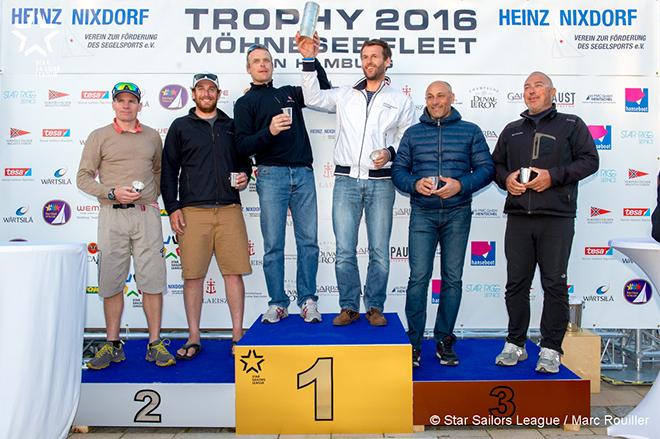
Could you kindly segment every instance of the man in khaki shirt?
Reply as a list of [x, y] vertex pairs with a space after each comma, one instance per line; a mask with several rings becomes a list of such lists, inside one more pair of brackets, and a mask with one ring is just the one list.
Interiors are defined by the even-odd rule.
[[93, 131], [86, 140], [77, 175], [77, 187], [86, 193], [97, 197], [101, 205], [98, 223], [99, 272], [99, 294], [103, 299], [107, 341], [101, 347], [94, 358], [87, 363], [87, 368], [95, 370], [107, 368], [112, 362], [118, 363], [124, 360], [125, 356], [119, 334], [124, 302], [123, 293], [132, 255], [137, 286], [142, 295], [143, 308], [146, 316], [149, 335], [146, 360], [161, 366], [170, 366], [176, 362], [160, 338], [162, 307], [162, 293], [166, 284], [166, 273], [163, 255], [162, 230], [159, 208], [157, 202], [160, 181], [162, 144], [159, 134], [151, 128], [140, 124], [136, 116], [141, 109], [141, 92], [135, 84], [120, 81], [112, 90], [112, 107], [116, 115], [112, 123]]

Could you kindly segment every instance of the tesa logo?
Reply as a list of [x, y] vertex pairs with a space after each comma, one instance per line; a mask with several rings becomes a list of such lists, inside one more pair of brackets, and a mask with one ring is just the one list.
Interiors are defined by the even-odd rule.
[[63, 137], [70, 137], [70, 129], [43, 129], [42, 132], [42, 137], [52, 138]]
[[610, 247], [585, 247], [584, 250], [584, 254], [587, 256], [603, 256], [612, 254], [611, 249]]
[[626, 217], [639, 217], [650, 216], [650, 209], [648, 208], [624, 208], [623, 211], [623, 216]]
[[81, 99], [97, 100], [100, 99], [108, 99], [109, 95], [108, 91], [81, 91]]
[[16, 177], [31, 176], [32, 174], [32, 168], [5, 168], [4, 173], [5, 176], [12, 177]]

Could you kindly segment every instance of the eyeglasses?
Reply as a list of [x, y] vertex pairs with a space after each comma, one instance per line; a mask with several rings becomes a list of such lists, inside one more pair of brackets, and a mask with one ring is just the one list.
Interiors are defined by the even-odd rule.
[[219, 77], [215, 74], [209, 73], [197, 73], [199, 74], [195, 74], [193, 78], [193, 82], [195, 83], [201, 80], [206, 79], [210, 80], [213, 82], [217, 83]]

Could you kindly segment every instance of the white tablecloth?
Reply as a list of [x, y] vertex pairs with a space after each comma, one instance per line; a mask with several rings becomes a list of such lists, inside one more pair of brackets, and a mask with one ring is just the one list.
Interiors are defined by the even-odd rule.
[[3, 402], [0, 411], [0, 439], [66, 438], [77, 407], [80, 390], [82, 345], [83, 341], [85, 292], [87, 272], [86, 249], [84, 244], [1, 243], [0, 248], [0, 332], [3, 341], [0, 365], [0, 386]]
[[[608, 428], [608, 434], [619, 437], [634, 438], [660, 439], [660, 384], [657, 376], [654, 384], [643, 400], [638, 405], [619, 425], [613, 425]], [[659, 305], [658, 319], [660, 322], [660, 243], [650, 238], [622, 238], [611, 240], [609, 245], [627, 256], [641, 268], [649, 278], [657, 294], [651, 299]]]

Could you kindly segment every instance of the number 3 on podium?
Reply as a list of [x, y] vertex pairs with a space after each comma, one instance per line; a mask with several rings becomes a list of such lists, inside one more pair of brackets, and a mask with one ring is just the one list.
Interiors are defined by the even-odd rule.
[[332, 421], [334, 413], [333, 374], [333, 357], [319, 357], [311, 367], [304, 371], [297, 374], [297, 390], [303, 389], [313, 383], [314, 385], [314, 412], [316, 421]]

